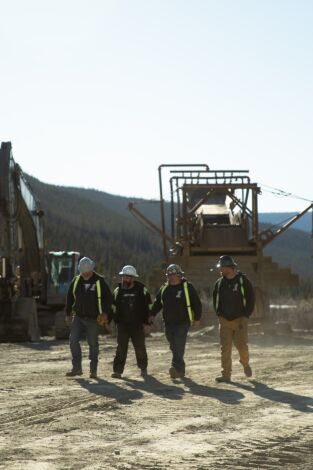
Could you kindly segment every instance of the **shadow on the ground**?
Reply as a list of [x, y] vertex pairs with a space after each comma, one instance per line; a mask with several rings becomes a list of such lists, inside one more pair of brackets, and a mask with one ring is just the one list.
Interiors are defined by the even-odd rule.
[[116, 383], [109, 382], [103, 379], [97, 379], [97, 382], [91, 382], [84, 379], [80, 378], [75, 380], [80, 386], [92, 393], [97, 395], [102, 396], [113, 398], [119, 403], [124, 404], [130, 405], [135, 400], [142, 399], [143, 395], [140, 391], [134, 390], [128, 390], [115, 384]]
[[272, 388], [265, 384], [254, 380], [250, 380], [251, 385], [244, 384], [237, 382], [232, 382], [232, 384], [247, 391], [249, 391], [260, 397], [276, 402], [278, 402], [290, 405], [295, 410], [307, 413], [313, 413], [313, 398], [311, 397], [283, 391]]
[[213, 398], [218, 400], [224, 403], [234, 405], [239, 404], [242, 399], [244, 398], [244, 394], [240, 392], [232, 390], [225, 389], [218, 387], [212, 387], [204, 385], [199, 384], [195, 382], [191, 379], [186, 377], [181, 380], [189, 389], [191, 394], [201, 396]]
[[143, 381], [125, 378], [125, 383], [129, 386], [135, 389], [139, 389], [167, 399], [176, 400], [182, 399], [182, 397], [184, 394], [184, 390], [180, 387], [165, 384], [159, 381], [153, 376], [150, 375], [145, 378], [145, 380]]
[[55, 340], [54, 338], [50, 337], [45, 337], [37, 341], [31, 342], [16, 342], [13, 344], [29, 349], [40, 351], [47, 351], [60, 345], [68, 344], [68, 340]]

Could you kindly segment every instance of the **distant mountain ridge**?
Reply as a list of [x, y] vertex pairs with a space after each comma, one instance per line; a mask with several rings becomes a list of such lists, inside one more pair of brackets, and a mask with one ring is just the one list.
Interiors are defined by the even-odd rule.
[[[160, 237], [154, 233], [150, 231], [134, 218], [127, 208], [129, 202], [138, 202], [140, 211], [146, 214], [155, 224], [160, 225], [159, 203], [142, 199], [130, 199], [91, 189], [57, 186], [44, 183], [28, 175], [29, 182], [40, 201], [45, 214], [46, 236], [48, 250], [75, 250], [93, 258], [97, 261], [97, 269], [105, 274], [111, 280], [118, 279], [117, 273], [124, 264], [133, 264], [137, 267], [140, 274], [147, 275], [153, 268], [161, 263], [163, 256]], [[299, 227], [289, 229], [268, 246], [265, 250], [265, 254], [271, 255], [276, 262], [291, 269], [305, 279], [313, 277], [313, 267], [312, 258], [313, 250], [310, 235], [311, 214], [307, 213], [292, 227]], [[260, 213], [260, 221], [264, 227], [269, 225], [288, 220], [294, 213]], [[166, 203], [168, 216], [170, 208]]]
[[[289, 212], [287, 213], [259, 213], [259, 222], [266, 224], [281, 224], [285, 223], [290, 219], [298, 213], [294, 212]], [[299, 220], [292, 225], [293, 228], [307, 232], [312, 232], [312, 213], [309, 211], [302, 216]]]

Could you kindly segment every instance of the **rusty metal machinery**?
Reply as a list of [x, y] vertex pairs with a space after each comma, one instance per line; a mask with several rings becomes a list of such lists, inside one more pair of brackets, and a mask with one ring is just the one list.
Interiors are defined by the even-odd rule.
[[[263, 255], [263, 248], [275, 239], [313, 207], [312, 204], [275, 230], [259, 230], [258, 199], [261, 189], [256, 183], [250, 181], [249, 170], [210, 170], [206, 164], [192, 165], [160, 165], [159, 172], [161, 227], [160, 229], [130, 203], [129, 209], [147, 225], [161, 236], [163, 244], [164, 263], [174, 262], [182, 265], [188, 277], [198, 288], [203, 289], [213, 285], [218, 275], [214, 268], [218, 257], [223, 254], [233, 255], [237, 261], [240, 269], [245, 272], [254, 284], [257, 300], [257, 317], [265, 318], [269, 310], [267, 292], [270, 287], [293, 286], [298, 285], [298, 276], [286, 268], [279, 267], [270, 257]], [[150, 278], [150, 286], [155, 287], [164, 282], [164, 270], [156, 268]], [[170, 225], [166, 227], [166, 219], [164, 193], [169, 194], [170, 202]], [[162, 172], [165, 168], [170, 175], [165, 189]]]

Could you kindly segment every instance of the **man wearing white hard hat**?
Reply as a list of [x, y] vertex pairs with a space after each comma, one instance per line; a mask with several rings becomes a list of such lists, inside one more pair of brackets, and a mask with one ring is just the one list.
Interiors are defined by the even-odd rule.
[[74, 277], [69, 288], [67, 296], [66, 313], [66, 320], [67, 324], [71, 325], [70, 342], [70, 347], [72, 355], [72, 370], [67, 372], [66, 376], [71, 377], [73, 376], [82, 375], [82, 356], [80, 344], [80, 339], [85, 332], [89, 348], [90, 370], [90, 378], [97, 378], [97, 372], [99, 349], [98, 337], [99, 331], [99, 325], [107, 324], [111, 308], [112, 298], [111, 292], [103, 277], [94, 271], [95, 263], [89, 257], [84, 257], [79, 262], [78, 269], [80, 274]]
[[148, 358], [145, 343], [145, 333], [149, 328], [149, 316], [151, 300], [150, 294], [144, 284], [135, 279], [139, 277], [135, 267], [130, 265], [125, 265], [119, 273], [121, 277], [121, 281], [113, 292], [113, 303], [112, 307], [113, 313], [113, 318], [117, 326], [117, 346], [116, 353], [113, 364], [113, 378], [121, 378], [123, 373], [127, 357], [129, 339], [131, 339], [135, 352], [138, 367], [141, 371], [141, 376], [145, 377], [147, 373]]

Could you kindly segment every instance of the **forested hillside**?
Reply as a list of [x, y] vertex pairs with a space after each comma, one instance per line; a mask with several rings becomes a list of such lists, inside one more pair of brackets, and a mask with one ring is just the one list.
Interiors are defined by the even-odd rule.
[[71, 250], [78, 251], [84, 256], [89, 256], [97, 261], [97, 269], [105, 274], [108, 279], [112, 279], [124, 264], [134, 264], [140, 273], [146, 273], [156, 262], [162, 258], [160, 239], [146, 229], [134, 219], [127, 209], [127, 199], [92, 190], [62, 187], [45, 184], [29, 176], [30, 184], [41, 202], [42, 207], [45, 213], [46, 243], [48, 250]]
[[291, 228], [284, 233], [266, 247], [264, 251], [265, 254], [272, 256], [273, 260], [286, 267], [290, 267], [292, 271], [300, 275], [302, 279], [313, 280], [313, 241], [309, 233]]
[[[312, 212], [307, 212], [296, 222], [275, 240], [266, 247], [265, 254], [271, 255], [274, 260], [278, 262], [283, 266], [290, 267], [292, 271], [300, 275], [302, 279], [312, 280], [313, 276], [313, 240], [311, 236], [312, 226]], [[283, 224], [292, 218], [297, 213], [264, 213], [259, 215], [260, 224], [261, 228]]]
[[[140, 274], [146, 275], [156, 265], [162, 261], [162, 252], [160, 238], [146, 228], [131, 215], [127, 208], [130, 199], [90, 189], [62, 187], [45, 184], [36, 179], [28, 176], [31, 186], [41, 202], [45, 215], [47, 249], [52, 250], [74, 250], [93, 258], [97, 261], [97, 269], [105, 274], [111, 280], [124, 264], [133, 264], [137, 267]], [[309, 233], [304, 231], [290, 228], [267, 247], [265, 253], [271, 255], [273, 259], [282, 265], [289, 267], [303, 278], [308, 279], [313, 277], [313, 265], [312, 261], [313, 247], [312, 240]], [[140, 203], [139, 209], [150, 217], [155, 223], [159, 223], [159, 205], [150, 201], [132, 199], [132, 201]], [[289, 218], [291, 214], [262, 214], [261, 220], [276, 223]]]
[[[297, 214], [294, 212], [290, 212], [286, 213], [259, 213], [259, 221], [262, 223], [274, 225], [277, 224], [284, 224], [294, 216]], [[298, 221], [294, 223], [292, 227], [296, 229], [308, 232], [312, 232], [312, 213], [309, 211], [302, 216]], [[303, 211], [310, 204], [306, 203], [303, 208]]]

